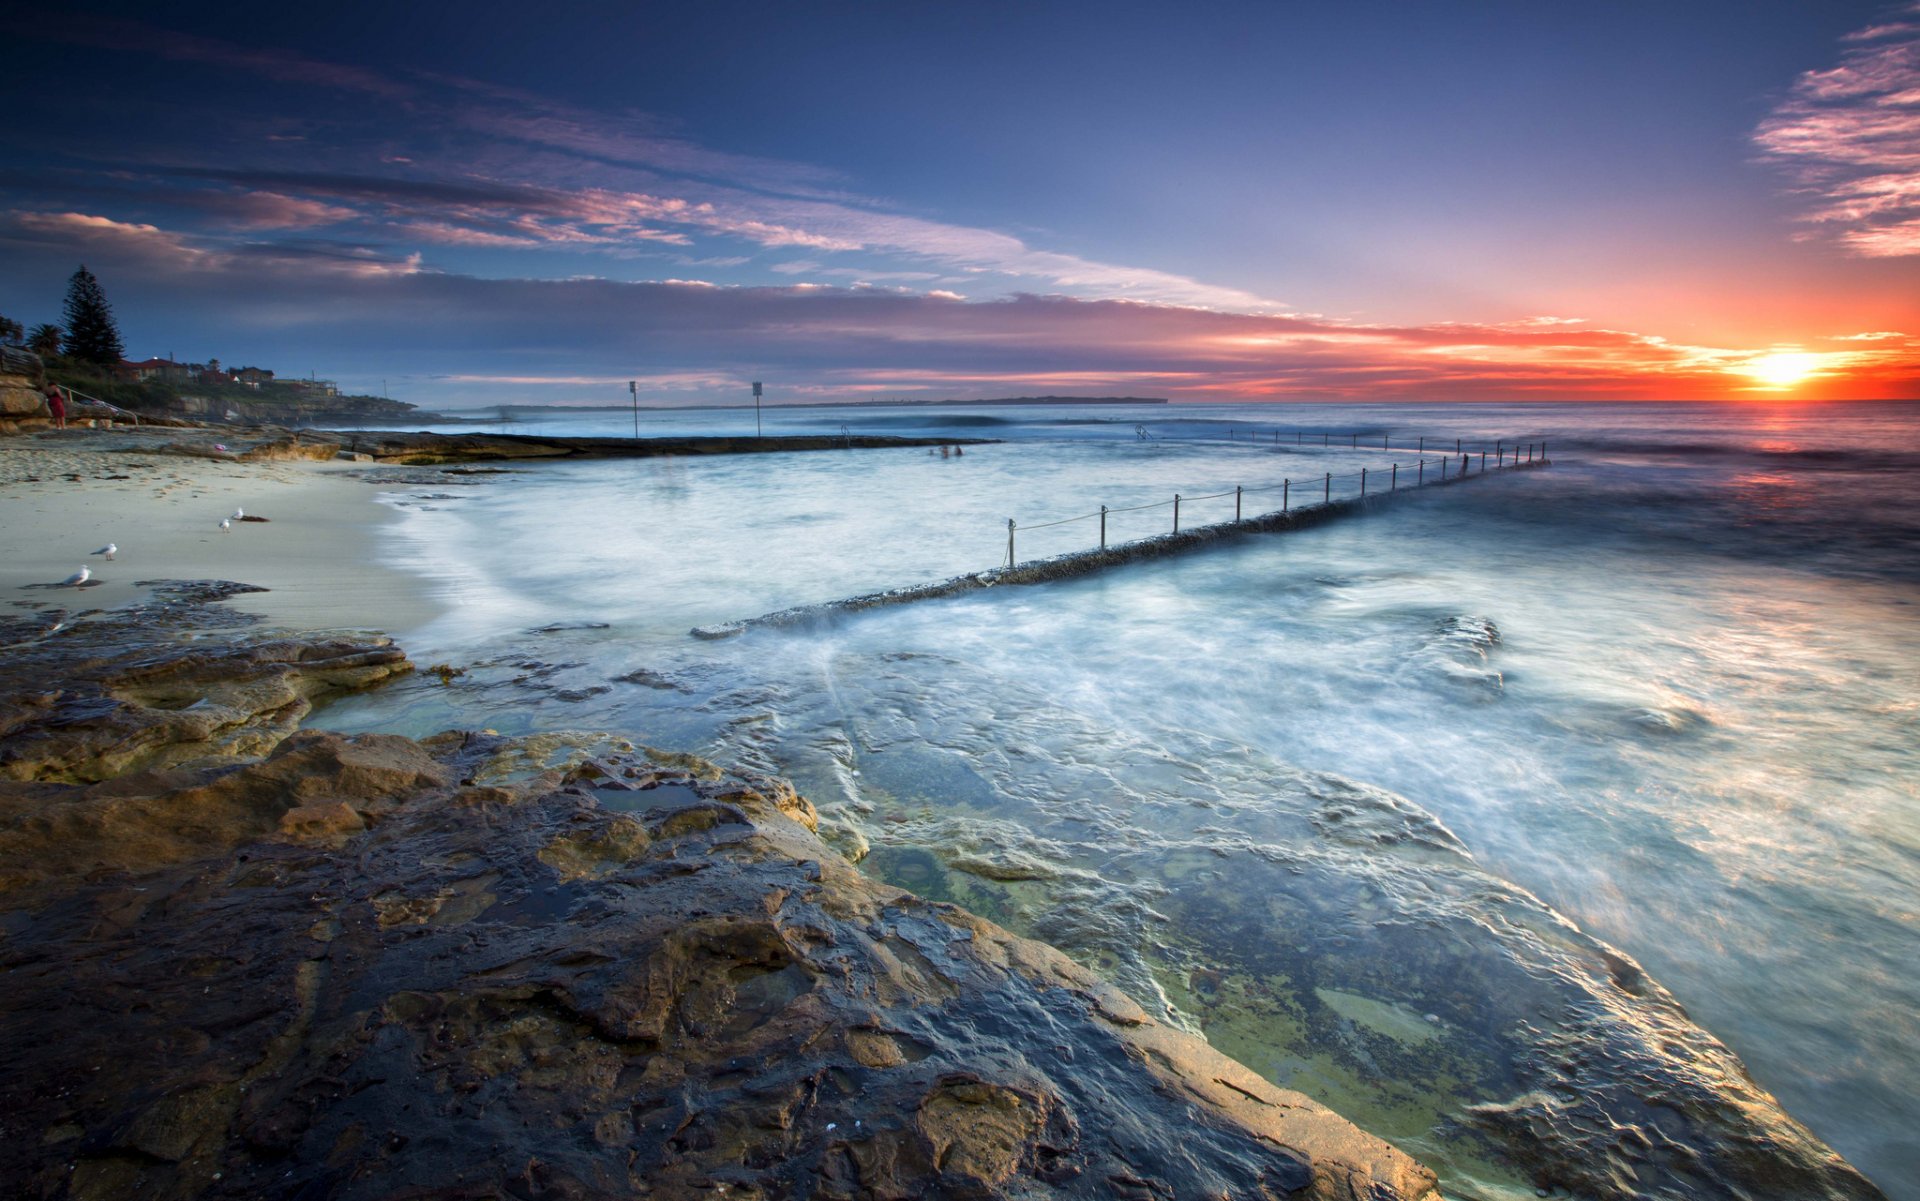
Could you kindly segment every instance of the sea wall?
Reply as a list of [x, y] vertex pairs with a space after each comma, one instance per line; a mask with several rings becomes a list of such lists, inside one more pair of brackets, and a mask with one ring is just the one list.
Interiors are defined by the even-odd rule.
[[1482, 479], [1484, 475], [1547, 468], [1551, 462], [1544, 458], [1501, 468], [1465, 474], [1411, 488], [1301, 505], [1236, 521], [1215, 523], [1126, 542], [948, 578], [940, 581], [781, 610], [737, 622], [698, 627], [690, 631], [695, 637], [709, 640], [730, 637], [757, 626], [793, 626], [823, 619], [832, 614], [941, 598], [1003, 585], [1029, 585], [1080, 577], [1132, 563], [1186, 554], [1246, 534], [1283, 532], [1310, 528], [1336, 520], [1366, 514], [1408, 499], [1430, 488], [1449, 487]]

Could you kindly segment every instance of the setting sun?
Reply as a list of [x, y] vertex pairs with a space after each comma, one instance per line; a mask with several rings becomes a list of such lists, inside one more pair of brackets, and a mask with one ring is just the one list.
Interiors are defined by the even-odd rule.
[[1770, 388], [1783, 389], [1794, 386], [1817, 372], [1821, 356], [1805, 352], [1775, 352], [1757, 357], [1746, 364], [1742, 370]]

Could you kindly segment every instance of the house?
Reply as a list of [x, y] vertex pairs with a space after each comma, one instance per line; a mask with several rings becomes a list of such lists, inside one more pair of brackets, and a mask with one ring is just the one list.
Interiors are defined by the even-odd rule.
[[123, 362], [118, 369], [122, 377], [139, 381], [158, 380], [170, 382], [186, 382], [203, 370], [204, 365], [179, 363], [170, 359], [151, 358], [137, 362]]

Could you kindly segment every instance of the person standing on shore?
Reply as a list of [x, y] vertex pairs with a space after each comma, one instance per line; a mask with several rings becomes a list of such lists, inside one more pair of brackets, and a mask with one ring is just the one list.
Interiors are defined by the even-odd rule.
[[66, 405], [60, 386], [56, 384], [49, 384], [45, 391], [48, 406], [55, 428], [66, 429]]

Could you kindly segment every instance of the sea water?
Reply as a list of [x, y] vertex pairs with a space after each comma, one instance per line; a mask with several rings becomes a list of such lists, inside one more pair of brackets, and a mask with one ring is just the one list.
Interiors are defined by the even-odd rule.
[[[1182, 892], [1201, 852], [1222, 857], [1267, 838], [1284, 796], [1348, 786], [1448, 829], [1479, 864], [1640, 961], [1802, 1121], [1896, 1197], [1920, 1198], [1920, 988], [1913, 967], [1920, 900], [1920, 405], [1120, 406], [766, 409], [765, 432], [1000, 438], [946, 457], [923, 448], [561, 463], [396, 490], [388, 555], [426, 578], [449, 610], [425, 629], [395, 631], [416, 661], [466, 671], [451, 688], [431, 677], [331, 707], [318, 720], [339, 729], [600, 728], [795, 777], [841, 843], [898, 884], [957, 899], [1065, 948], [1249, 1062], [1261, 1059], [1257, 1025], [1210, 994], [1223, 955], [1252, 974], [1260, 949], [1206, 944], [1223, 919]], [[1006, 561], [1010, 518], [1019, 561], [1098, 545], [1103, 504], [1112, 544], [1170, 530], [1179, 492], [1182, 528], [1280, 508], [1318, 500], [1331, 473], [1349, 496], [1365, 468], [1374, 490], [1430, 474], [1454, 444], [1546, 445], [1554, 466], [1432, 490], [1363, 517], [1042, 586], [1005, 587], [709, 643], [688, 630], [803, 604], [988, 570]], [[1348, 1103], [1445, 1168], [1454, 1150], [1405, 1134], [1432, 1115], [1357, 1098], [1336, 1064], [1253, 1062], [1280, 1081]], [[642, 435], [752, 432], [752, 411], [641, 412]], [[631, 433], [631, 414], [596, 413], [504, 427], [542, 433]], [[1338, 988], [1318, 993], [1346, 1016], [1395, 1021]], [[1453, 1187], [1497, 1196], [1498, 1180]]]

